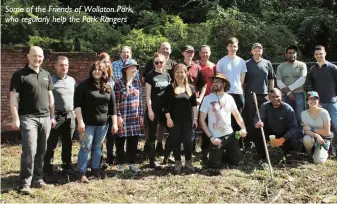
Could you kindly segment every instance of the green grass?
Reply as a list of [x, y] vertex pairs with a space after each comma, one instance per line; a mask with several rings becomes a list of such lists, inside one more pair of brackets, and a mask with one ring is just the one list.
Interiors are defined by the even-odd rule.
[[[131, 202], [167, 202], [171, 203], [182, 202], [186, 203], [225, 202], [235, 203], [268, 202], [274, 201], [278, 203], [283, 202], [314, 202], [337, 203], [337, 160], [328, 160], [324, 165], [316, 165], [308, 163], [304, 159], [294, 160], [287, 164], [272, 160], [274, 171], [274, 180], [270, 182], [268, 165], [252, 161], [252, 153], [246, 153], [244, 165], [238, 167], [226, 166], [218, 172], [201, 168], [198, 154], [194, 163], [198, 169], [196, 173], [192, 174], [184, 172], [180, 175], [173, 175], [173, 164], [162, 171], [154, 171], [147, 168], [145, 161], [138, 165], [142, 168], [143, 172], [138, 176], [129, 171], [123, 173], [117, 172], [117, 166], [109, 167], [107, 171], [109, 177], [104, 180], [90, 180], [89, 184], [78, 183], [74, 178], [60, 177], [60, 182], [52, 189], [47, 190], [33, 189], [33, 195], [21, 195], [16, 190], [20, 165], [21, 145], [17, 144], [3, 144], [1, 151], [1, 200], [7, 203], [57, 203], [118, 202], [126, 203]], [[79, 145], [75, 141], [72, 160], [76, 162]], [[55, 157], [55, 163], [60, 165], [60, 149], [59, 147]], [[271, 153], [272, 158], [280, 157], [278, 150], [273, 149]], [[112, 177], [115, 172], [116, 176]]]

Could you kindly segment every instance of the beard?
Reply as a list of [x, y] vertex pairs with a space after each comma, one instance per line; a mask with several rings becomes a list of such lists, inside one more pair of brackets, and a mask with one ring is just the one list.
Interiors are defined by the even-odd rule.
[[212, 86], [212, 90], [211, 88], [212, 92], [220, 92], [222, 90], [223, 86], [223, 85], [218, 86], [220, 85], [218, 85], [214, 85], [216, 86]]

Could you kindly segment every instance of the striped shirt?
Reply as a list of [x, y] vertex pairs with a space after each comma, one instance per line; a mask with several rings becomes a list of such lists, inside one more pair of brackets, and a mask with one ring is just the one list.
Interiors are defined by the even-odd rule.
[[[123, 63], [125, 63], [121, 60], [116, 60], [118, 61], [114, 61], [112, 64], [113, 72], [115, 80], [118, 80], [122, 78], [122, 73]], [[139, 76], [139, 72], [137, 72], [135, 77], [134, 78], [135, 80], [139, 80], [140, 79]]]
[[123, 128], [118, 128], [118, 135], [122, 137], [131, 136], [138, 136], [141, 134], [141, 130], [140, 121], [143, 117], [144, 111], [144, 107], [142, 97], [141, 98], [142, 89], [140, 80], [134, 79], [132, 83], [129, 87], [129, 91], [126, 90], [126, 83], [121, 80], [117, 80], [115, 84], [114, 89], [116, 97], [116, 103], [117, 115], [122, 117], [124, 123]]

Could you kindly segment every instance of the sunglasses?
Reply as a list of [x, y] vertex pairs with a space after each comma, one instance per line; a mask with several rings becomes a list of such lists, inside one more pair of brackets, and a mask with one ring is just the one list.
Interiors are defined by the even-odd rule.
[[165, 63], [162, 61], [155, 61], [154, 64], [157, 65]]

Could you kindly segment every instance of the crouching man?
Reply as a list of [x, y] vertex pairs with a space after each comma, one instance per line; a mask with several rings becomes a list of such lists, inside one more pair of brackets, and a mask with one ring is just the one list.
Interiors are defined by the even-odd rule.
[[269, 91], [269, 97], [270, 101], [264, 103], [259, 110], [261, 118], [261, 121], [259, 121], [257, 114], [254, 119], [255, 128], [253, 135], [255, 135], [253, 139], [258, 153], [262, 160], [266, 158], [265, 150], [264, 150], [262, 134], [260, 128], [264, 126], [264, 132], [267, 141], [270, 135], [275, 135], [275, 139], [271, 139], [270, 143], [272, 147], [281, 147], [285, 155], [291, 151], [299, 150], [301, 146], [300, 140], [304, 137], [302, 131], [298, 128], [297, 121], [294, 110], [289, 104], [282, 102], [282, 95], [280, 89], [274, 88]]
[[[206, 135], [210, 138], [211, 144], [209, 151], [209, 158], [208, 167], [213, 168], [217, 168], [221, 167], [221, 160], [224, 160], [231, 164], [236, 165], [244, 157], [240, 151], [239, 142], [235, 137], [231, 124], [231, 114], [233, 114], [234, 118], [241, 128], [240, 133], [242, 137], [245, 137], [247, 133], [243, 120], [238, 110], [235, 102], [232, 96], [226, 93], [224, 93], [230, 89], [230, 84], [226, 76], [221, 73], [217, 73], [212, 79], [213, 83], [212, 88], [212, 93], [205, 97], [201, 105], [199, 118], [201, 127]], [[205, 121], [206, 117], [208, 117], [208, 126]]]

